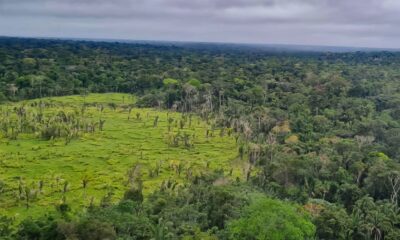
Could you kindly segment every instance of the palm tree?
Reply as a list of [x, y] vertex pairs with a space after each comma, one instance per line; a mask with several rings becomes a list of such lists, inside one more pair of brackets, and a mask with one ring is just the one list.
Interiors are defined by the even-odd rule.
[[29, 208], [29, 204], [31, 195], [31, 191], [29, 187], [27, 185], [24, 190], [24, 193], [26, 202], [26, 206], [27, 210]]
[[8, 87], [8, 92], [9, 90], [14, 98], [17, 91], [18, 91], [18, 87], [14, 84], [9, 84]]
[[168, 233], [168, 227], [166, 223], [164, 222], [162, 218], [160, 218], [157, 225], [153, 226], [152, 227], [151, 229], [153, 237], [152, 236], [151, 240], [163, 240], [168, 239], [171, 234], [172, 233]]
[[131, 110], [132, 112], [132, 107], [130, 106], [129, 105], [128, 112], [128, 121], [130, 120]]
[[157, 127], [159, 118], [159, 116], [156, 116], [154, 120], [153, 127]]
[[90, 180], [89, 179], [88, 175], [84, 175], [82, 179], [83, 196], [84, 199], [86, 196], [86, 191]]
[[168, 131], [169, 133], [171, 129], [171, 125], [174, 121], [174, 119], [170, 117], [168, 117]]
[[39, 182], [39, 192], [42, 193], [43, 192], [44, 182], [45, 181], [41, 180]]
[[68, 191], [69, 186], [69, 182], [67, 181], [65, 181], [63, 185], [63, 194], [67, 193]]

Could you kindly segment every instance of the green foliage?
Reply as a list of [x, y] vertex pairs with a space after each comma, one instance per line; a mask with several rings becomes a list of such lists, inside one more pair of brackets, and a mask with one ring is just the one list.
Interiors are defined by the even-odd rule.
[[[312, 214], [318, 239], [398, 239], [400, 178], [400, 97], [399, 92], [400, 54], [393, 52], [310, 53], [306, 52], [281, 53], [258, 47], [203, 44], [166, 45], [0, 38], [0, 213], [15, 216], [17, 223], [11, 224], [11, 217], [0, 220], [3, 238], [77, 239], [103, 237], [129, 239], [224, 239], [228, 238], [227, 221], [251, 239], [282, 222], [286, 230], [267, 237], [284, 238], [288, 232], [293, 233], [286, 238], [309, 238], [312, 231], [308, 219], [294, 203], [273, 202], [258, 212], [236, 193], [246, 196], [246, 191], [255, 187], [267, 195], [305, 205], [305, 209]], [[38, 217], [55, 206], [58, 216], [53, 219]], [[93, 229], [89, 234], [83, 228]], [[22, 221], [28, 216], [37, 217]], [[34, 98], [42, 99], [16, 102]], [[278, 217], [274, 212], [284, 212]], [[217, 169], [219, 174], [209, 173]], [[266, 222], [257, 220], [272, 218]]]
[[141, 191], [141, 189], [134, 188], [130, 188], [132, 189], [127, 190], [124, 195], [124, 200], [130, 200], [138, 202], [142, 202], [143, 200], [143, 195]]
[[117, 238], [114, 228], [109, 224], [105, 222], [101, 222], [95, 219], [90, 219], [90, 221], [85, 221], [79, 224], [77, 231], [81, 239], [90, 239], [97, 240], [108, 239], [112, 240]]
[[38, 219], [27, 218], [20, 223], [17, 231], [15, 235], [17, 239], [42, 239], [46, 240], [55, 239], [63, 239], [61, 235], [57, 232], [57, 220], [52, 216], [48, 216], [46, 217], [42, 217]]
[[[207, 231], [208, 229], [223, 230], [226, 226], [227, 221], [238, 216], [242, 207], [246, 204], [248, 199], [243, 195], [245, 190], [238, 187], [234, 187], [227, 184], [227, 186], [214, 186], [210, 184], [221, 181], [221, 172], [208, 175], [203, 175], [194, 179], [192, 183], [186, 188], [163, 187], [158, 191], [149, 196], [149, 202], [153, 203], [151, 207], [151, 213], [167, 222], [171, 222], [170, 231], [177, 235], [185, 235], [187, 236], [195, 234], [199, 231]], [[181, 193], [177, 195], [175, 191], [179, 191]]]
[[167, 78], [163, 80], [163, 82], [164, 86], [168, 87], [172, 87], [178, 85], [179, 81], [178, 83], [178, 80], [171, 78]]
[[351, 217], [355, 220], [353, 224], [354, 230], [352, 233], [352, 239], [362, 239], [360, 238], [367, 239], [369, 238], [374, 239], [398, 239], [400, 236], [400, 230], [396, 227], [399, 223], [400, 219], [398, 213], [398, 207], [391, 204], [387, 202], [379, 202], [375, 203], [372, 198], [368, 197], [364, 197], [359, 200], [356, 203]]
[[349, 239], [349, 235], [351, 232], [351, 219], [350, 217], [343, 208], [333, 206], [329, 206], [323, 208], [319, 214], [314, 218], [313, 223], [317, 226], [317, 230], [316, 234], [319, 239], [333, 239], [342, 240]]
[[187, 82], [194, 87], [196, 87], [198, 90], [201, 86], [201, 81], [197, 79], [193, 78], [194, 79], [191, 79]]
[[228, 230], [232, 239], [269, 239], [273, 240], [286, 239], [312, 239], [315, 233], [315, 226], [311, 223], [310, 219], [304, 211], [300, 210], [298, 206], [294, 206], [280, 201], [262, 197], [253, 200], [253, 202], [245, 209], [242, 217], [236, 220], [231, 221], [228, 226]]
[[0, 216], [0, 237], [1, 237], [6, 240], [11, 239], [11, 235], [13, 234], [14, 230], [14, 222], [12, 218], [5, 216]]

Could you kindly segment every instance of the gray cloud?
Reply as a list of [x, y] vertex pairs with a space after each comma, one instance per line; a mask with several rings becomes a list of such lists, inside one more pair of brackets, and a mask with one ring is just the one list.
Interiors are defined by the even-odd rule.
[[400, 34], [396, 29], [400, 22], [400, 0], [394, 0], [111, 0], [0, 0], [0, 35], [23, 36], [39, 36], [136, 39], [164, 40], [203, 41], [270, 43], [338, 45], [377, 47], [393, 47], [400, 48]]

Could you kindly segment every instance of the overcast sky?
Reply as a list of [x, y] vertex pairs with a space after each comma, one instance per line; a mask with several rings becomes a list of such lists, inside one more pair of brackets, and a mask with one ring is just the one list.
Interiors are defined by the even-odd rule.
[[21, 36], [128, 39], [137, 40], [166, 40], [222, 42], [294, 44], [319, 45], [400, 48], [400, 0], [0, 0], [0, 35], [7, 36]]

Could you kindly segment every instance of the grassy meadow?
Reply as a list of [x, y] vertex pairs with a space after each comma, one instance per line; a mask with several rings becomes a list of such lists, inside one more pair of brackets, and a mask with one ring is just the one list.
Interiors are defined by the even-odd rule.
[[[108, 94], [90, 94], [86, 96], [70, 96], [39, 99], [16, 103], [0, 105], [0, 119], [10, 118], [18, 122], [15, 112], [23, 105], [25, 112], [39, 111], [41, 104], [46, 103], [42, 110], [44, 116], [52, 116], [61, 112], [68, 113], [79, 112], [85, 104], [84, 118], [96, 122], [100, 119], [105, 122], [102, 130], [80, 133], [78, 137], [66, 141], [63, 137], [44, 139], [35, 131], [20, 134], [14, 139], [7, 136], [7, 131], [0, 134], [0, 178], [1, 182], [0, 205], [0, 213], [14, 216], [18, 219], [27, 216], [36, 216], [63, 201], [68, 202], [76, 212], [92, 204], [99, 204], [102, 198], [109, 193], [113, 200], [120, 199], [129, 186], [129, 173], [134, 167], [141, 177], [145, 194], [157, 189], [164, 180], [172, 179], [183, 185], [186, 178], [194, 176], [207, 168], [220, 169], [235, 176], [241, 175], [241, 169], [236, 160], [238, 155], [234, 137], [230, 135], [228, 130], [213, 129], [212, 124], [208, 124], [195, 116], [184, 116], [180, 113], [154, 109], [146, 109], [130, 108], [136, 99], [132, 95], [112, 93]], [[24, 190], [32, 193], [27, 204], [26, 197], [20, 195]], [[182, 140], [175, 140], [177, 135]]]

